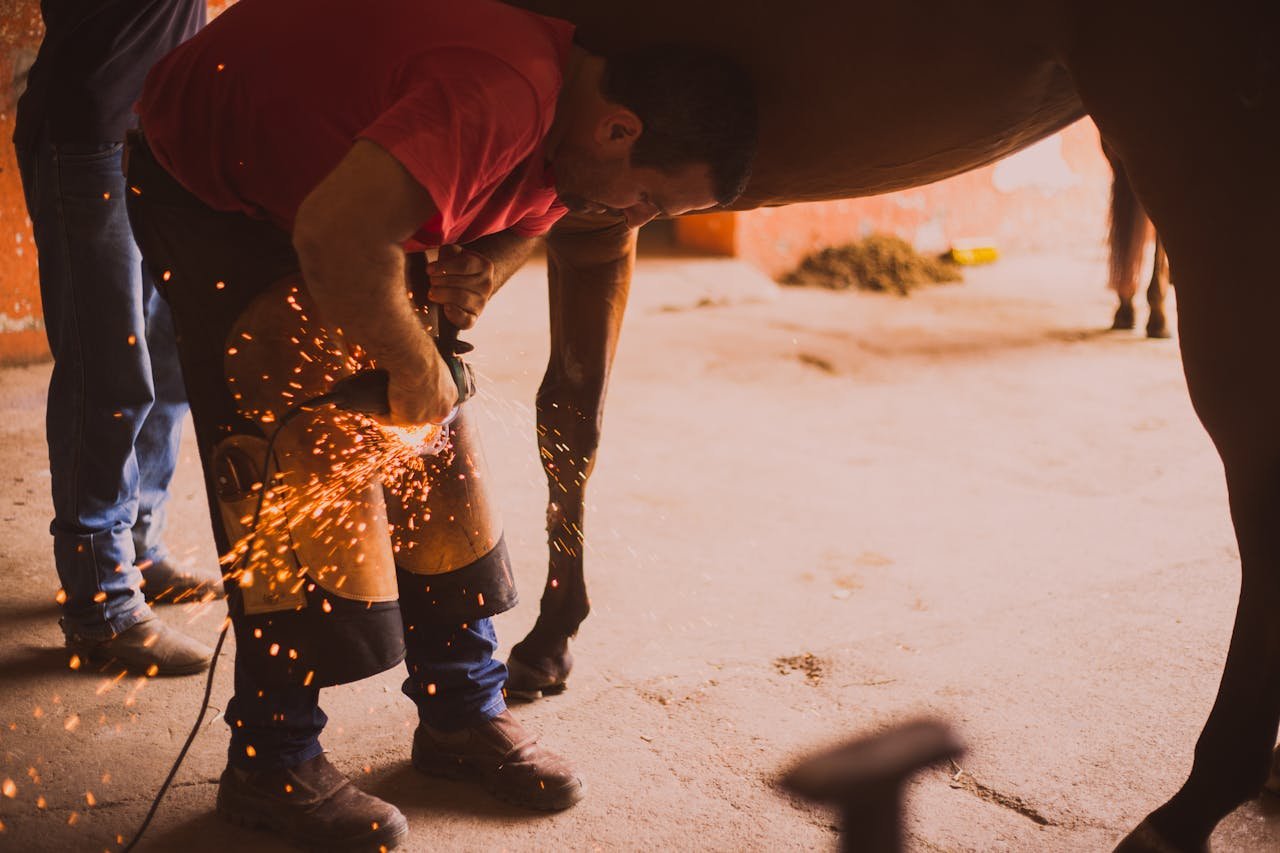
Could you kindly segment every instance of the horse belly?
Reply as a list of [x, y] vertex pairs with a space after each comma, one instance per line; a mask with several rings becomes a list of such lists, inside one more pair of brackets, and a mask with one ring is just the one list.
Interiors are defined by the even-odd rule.
[[742, 1], [632, 0], [514, 0], [515, 5], [574, 21], [583, 46], [602, 53], [660, 42], [696, 43], [734, 57], [753, 73], [760, 91], [760, 148], [751, 183], [738, 208], [877, 194], [936, 181], [997, 160], [1068, 125], [1084, 113], [1059, 59], [1069, 24], [1057, 3], [1006, 0], [977, 4], [963, 0]]

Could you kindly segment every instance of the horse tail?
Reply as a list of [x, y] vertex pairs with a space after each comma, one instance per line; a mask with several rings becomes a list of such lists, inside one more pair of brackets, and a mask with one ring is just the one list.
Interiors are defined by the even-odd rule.
[[1109, 287], [1123, 298], [1131, 299], [1136, 292], [1138, 276], [1150, 227], [1150, 222], [1128, 179], [1124, 166], [1104, 144], [1103, 149], [1111, 164], [1113, 172], [1109, 222], [1110, 272]]

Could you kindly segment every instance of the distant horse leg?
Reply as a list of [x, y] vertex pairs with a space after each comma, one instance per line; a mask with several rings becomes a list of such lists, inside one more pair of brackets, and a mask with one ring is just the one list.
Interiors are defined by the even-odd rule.
[[1130, 331], [1134, 329], [1136, 324], [1136, 314], [1132, 294], [1118, 293], [1118, 303], [1111, 328], [1114, 331]]
[[1129, 182], [1124, 166], [1116, 154], [1104, 141], [1102, 147], [1113, 171], [1109, 213], [1109, 286], [1118, 296], [1118, 305], [1111, 329], [1116, 330], [1133, 330], [1136, 324], [1134, 301], [1143, 251], [1149, 226], [1149, 221]]
[[1152, 274], [1147, 291], [1149, 314], [1146, 332], [1148, 338], [1162, 339], [1170, 336], [1164, 304], [1169, 282], [1168, 260], [1158, 233], [1155, 237], [1155, 245]]

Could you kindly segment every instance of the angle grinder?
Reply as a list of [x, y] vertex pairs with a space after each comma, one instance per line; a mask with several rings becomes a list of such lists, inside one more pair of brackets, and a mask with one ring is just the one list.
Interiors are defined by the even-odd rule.
[[[390, 413], [388, 396], [389, 373], [379, 368], [363, 370], [337, 381], [328, 392], [307, 401], [309, 406], [332, 404], [346, 410], [373, 416], [384, 416]], [[459, 329], [439, 311], [440, 334], [435, 339], [436, 346], [448, 366], [458, 393], [457, 404], [441, 425], [447, 425], [455, 419], [462, 404], [475, 395], [476, 389], [473, 369], [461, 356], [474, 350], [473, 344], [458, 339]]]

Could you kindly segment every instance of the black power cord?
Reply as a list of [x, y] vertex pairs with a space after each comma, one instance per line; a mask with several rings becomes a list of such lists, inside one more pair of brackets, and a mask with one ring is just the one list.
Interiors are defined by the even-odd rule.
[[[286, 411], [268, 441], [262, 468], [259, 493], [250, 529], [256, 532], [272, 472], [274, 442], [286, 425], [303, 412], [328, 404], [350, 411], [371, 415], [386, 415], [389, 411], [388, 393], [389, 374], [380, 368], [358, 372], [339, 381], [327, 392], [299, 402]], [[199, 732], [209, 706], [217, 662], [231, 625], [229, 616], [219, 634], [211, 660], [202, 701], [196, 721], [137, 831], [123, 849], [123, 853], [131, 853], [149, 826]], [[474, 394], [475, 388], [470, 368], [458, 355], [469, 350], [471, 345], [457, 340], [455, 327], [452, 334], [437, 342], [457, 385], [459, 405]], [[229, 574], [251, 552], [247, 550], [228, 569]]]

